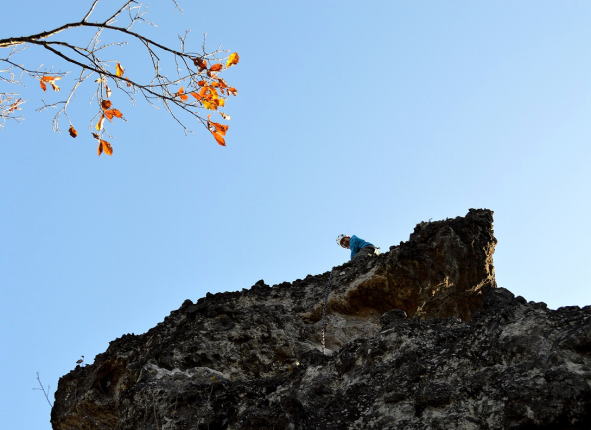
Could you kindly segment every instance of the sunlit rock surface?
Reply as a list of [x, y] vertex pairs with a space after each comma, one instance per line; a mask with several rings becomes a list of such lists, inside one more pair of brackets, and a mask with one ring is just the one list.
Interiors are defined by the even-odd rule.
[[262, 281], [243, 291], [208, 295], [194, 303], [189, 300], [144, 335], [126, 335], [112, 342], [106, 352], [98, 355], [92, 365], [77, 368], [60, 379], [51, 421], [55, 430], [116, 429], [126, 430], [219, 429], [591, 429], [591, 307], [569, 307], [551, 311], [542, 303], [532, 303], [496, 286], [492, 258], [496, 241], [493, 234], [491, 210], [470, 210], [465, 217], [418, 224], [409, 239], [380, 256], [347, 263], [323, 274], [269, 287]]

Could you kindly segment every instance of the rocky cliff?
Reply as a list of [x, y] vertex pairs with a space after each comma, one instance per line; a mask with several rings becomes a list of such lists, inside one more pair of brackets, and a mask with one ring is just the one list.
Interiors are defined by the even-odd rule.
[[60, 379], [51, 418], [54, 430], [282, 429], [591, 429], [591, 306], [548, 309], [545, 304], [530, 302], [496, 286], [492, 258], [496, 241], [493, 234], [491, 210], [470, 210], [465, 217], [418, 224], [408, 240], [381, 255], [350, 262], [323, 274], [269, 287], [262, 281], [243, 291], [207, 295], [194, 303], [188, 299], [153, 329], [142, 335], [125, 335], [111, 343], [107, 351], [97, 356], [93, 364], [77, 368]]

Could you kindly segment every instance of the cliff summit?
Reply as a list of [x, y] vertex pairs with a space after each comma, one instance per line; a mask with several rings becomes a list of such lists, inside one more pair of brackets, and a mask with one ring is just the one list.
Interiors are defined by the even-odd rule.
[[591, 429], [591, 306], [550, 309], [543, 303], [529, 302], [496, 285], [493, 262], [495, 244], [492, 211], [471, 209], [465, 217], [418, 224], [408, 239], [379, 256], [363, 258], [335, 267], [330, 272], [268, 287], [263, 280], [242, 291], [211, 294], [194, 302], [188, 300], [147, 333], [116, 338], [90, 365], [79, 366], [60, 379], [51, 418], [53, 429], [58, 430], [356, 429]]

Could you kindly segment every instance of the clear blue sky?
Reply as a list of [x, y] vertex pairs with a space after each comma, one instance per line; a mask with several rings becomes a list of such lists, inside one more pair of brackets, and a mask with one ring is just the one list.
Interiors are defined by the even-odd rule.
[[[208, 32], [209, 46], [239, 51], [242, 62], [225, 76], [241, 92], [225, 108], [232, 116], [227, 148], [218, 147], [206, 131], [196, 126], [188, 137], [166, 114], [144, 105], [130, 106], [120, 94], [112, 97], [129, 121], [111, 126], [115, 156], [98, 158], [88, 130], [88, 92], [80, 94], [73, 117], [82, 135], [77, 139], [51, 132], [51, 114], [35, 112], [42, 94], [36, 81], [24, 79], [25, 121], [0, 129], [0, 204], [1, 368], [0, 423], [11, 430], [49, 430], [49, 408], [40, 392], [34, 391], [36, 370], [54, 392], [59, 377], [69, 371], [82, 353], [90, 360], [121, 334], [145, 332], [188, 298], [195, 300], [209, 292], [239, 290], [263, 278], [269, 285], [325, 271], [347, 260], [349, 254], [334, 243], [338, 233], [353, 233], [384, 248], [407, 239], [416, 222], [464, 215], [470, 207], [495, 210], [496, 272], [499, 285], [531, 300], [547, 302], [550, 307], [591, 304], [589, 193], [591, 182], [591, 3], [584, 1], [375, 1], [367, 3], [336, 1], [271, 1], [183, 2], [184, 14], [179, 15], [168, 1], [149, 1], [151, 19], [160, 26], [147, 30], [156, 40], [174, 44], [178, 32], [192, 28], [191, 42], [200, 47], [202, 32]], [[0, 37], [29, 34], [79, 19], [89, 5], [73, 0], [53, 4], [9, 2], [2, 7], [3, 21]], [[42, 63], [55, 70], [72, 70], [32, 48], [22, 53], [18, 60], [34, 68]], [[139, 51], [121, 58], [129, 74], [142, 67]]]

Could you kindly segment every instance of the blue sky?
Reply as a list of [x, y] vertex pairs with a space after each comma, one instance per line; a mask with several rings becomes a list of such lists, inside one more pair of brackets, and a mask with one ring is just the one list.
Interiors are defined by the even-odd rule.
[[[90, 360], [121, 334], [145, 332], [188, 298], [195, 300], [209, 292], [239, 290], [261, 279], [271, 284], [321, 273], [347, 260], [349, 254], [334, 243], [338, 233], [353, 233], [384, 248], [407, 239], [416, 222], [464, 215], [470, 207], [495, 210], [495, 233], [499, 243], [494, 257], [498, 284], [530, 300], [547, 302], [550, 307], [591, 304], [589, 243], [591, 229], [589, 221], [591, 82], [591, 4], [584, 1], [536, 1], [375, 1], [364, 4], [348, 1], [181, 3], [185, 13], [179, 14], [169, 2], [147, 2], [149, 17], [159, 26], [145, 29], [155, 40], [176, 45], [177, 34], [192, 28], [190, 41], [200, 47], [202, 33], [207, 32], [208, 45], [240, 52], [241, 63], [224, 74], [241, 93], [226, 106], [232, 116], [225, 149], [216, 145], [208, 132], [196, 125], [188, 136], [164, 113], [140, 103], [132, 107], [120, 94], [111, 97], [129, 121], [111, 126], [115, 156], [98, 158], [89, 131], [89, 92], [80, 91], [72, 117], [82, 135], [77, 139], [51, 131], [51, 112], [36, 112], [43, 94], [37, 82], [25, 78], [19, 90], [26, 100], [23, 123], [8, 123], [0, 132], [0, 240], [1, 334], [3, 342], [0, 420], [10, 429], [49, 429], [49, 407], [35, 387], [35, 371], [55, 390], [58, 378], [69, 371], [82, 353]], [[80, 19], [88, 6], [83, 1], [63, 1], [50, 8], [37, 1], [41, 14], [12, 2], [4, 5], [0, 38], [33, 33]], [[44, 64], [51, 70], [72, 70], [37, 50], [28, 48], [17, 60], [32, 67]], [[119, 58], [130, 75], [144, 67], [140, 50], [128, 50]]]

